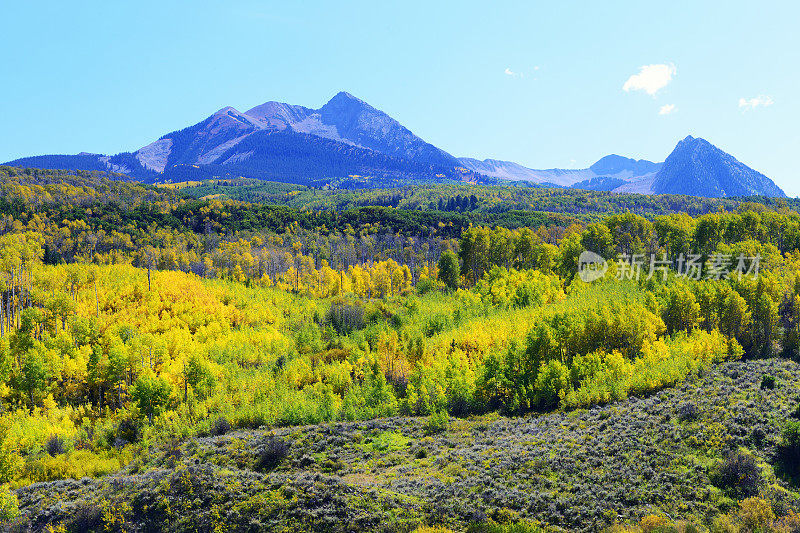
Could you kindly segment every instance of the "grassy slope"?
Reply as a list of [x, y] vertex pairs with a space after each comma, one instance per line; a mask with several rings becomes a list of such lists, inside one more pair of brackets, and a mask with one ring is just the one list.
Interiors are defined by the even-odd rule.
[[[221, 436], [192, 439], [158, 450], [121, 473], [98, 480], [64, 481], [33, 485], [17, 490], [23, 514], [19, 528], [65, 523], [68, 530], [101, 529], [105, 523], [113, 529], [187, 531], [256, 531], [261, 530], [314, 531], [408, 531], [420, 524], [445, 524], [457, 530], [507, 507], [519, 515], [570, 530], [592, 530], [662, 510], [670, 516], [704, 522], [734, 502], [709, 482], [709, 470], [725, 450], [741, 446], [750, 448], [764, 465], [763, 492], [797, 507], [797, 495], [773, 475], [770, 465], [781, 426], [796, 403], [800, 382], [800, 365], [784, 360], [724, 363], [703, 376], [646, 398], [629, 400], [601, 408], [520, 418], [484, 417], [452, 420], [448, 431], [426, 437], [424, 419], [394, 418], [362, 422], [236, 432]], [[274, 433], [291, 444], [287, 458], [266, 474], [254, 470], [255, 459]], [[680, 420], [678, 409], [690, 401], [700, 409], [697, 420]], [[780, 385], [774, 390], [760, 390], [762, 375], [776, 375]], [[751, 435], [758, 428], [767, 436], [758, 446]]]

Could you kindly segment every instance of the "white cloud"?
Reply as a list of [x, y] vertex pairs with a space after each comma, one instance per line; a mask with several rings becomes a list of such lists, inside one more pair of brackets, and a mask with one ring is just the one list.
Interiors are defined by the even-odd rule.
[[739, 108], [742, 108], [746, 110], [755, 108], [760, 107], [766, 107], [771, 106], [774, 102], [771, 96], [761, 95], [751, 98], [740, 98], [738, 104]]
[[658, 91], [663, 88], [671, 82], [673, 77], [676, 73], [676, 66], [671, 63], [669, 64], [653, 64], [640, 67], [639, 73], [630, 76], [623, 86], [623, 90], [627, 92], [641, 90], [654, 97]]
[[[526, 78], [526, 73], [520, 72], [515, 71], [510, 68], [505, 68], [504, 73], [507, 76], [514, 78]], [[532, 74], [539, 70], [540, 66], [534, 66], [532, 69]]]
[[668, 104], [661, 106], [661, 107], [659, 111], [659, 115], [668, 115], [673, 113], [677, 111], [675, 104]]

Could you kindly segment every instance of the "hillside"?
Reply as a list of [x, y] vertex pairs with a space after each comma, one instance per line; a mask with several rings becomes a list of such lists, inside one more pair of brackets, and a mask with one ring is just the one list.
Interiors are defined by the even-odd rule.
[[[221, 526], [237, 530], [344, 531], [410, 531], [421, 525], [445, 526], [454, 529], [528, 520], [565, 531], [596, 531], [620, 522], [638, 524], [647, 515], [708, 526], [736, 487], [713, 482], [715, 466], [723, 462], [725, 449], [749, 448], [764, 471], [752, 485], [778, 501], [782, 513], [798, 505], [798, 496], [771, 472], [781, 423], [796, 406], [800, 368], [797, 363], [777, 360], [726, 364], [675, 389], [593, 410], [514, 418], [490, 416], [450, 420], [447, 426], [431, 434], [424, 419], [404, 418], [270, 430], [234, 431], [226, 434], [193, 438], [153, 451], [150, 459], [100, 481], [64, 481], [36, 485], [19, 491], [21, 511], [20, 527], [65, 524], [69, 531], [97, 529], [110, 522], [133, 532], [155, 527], [164, 531], [210, 531]], [[763, 375], [775, 376], [780, 384], [773, 390], [760, 388]], [[277, 441], [288, 447], [278, 453]]]

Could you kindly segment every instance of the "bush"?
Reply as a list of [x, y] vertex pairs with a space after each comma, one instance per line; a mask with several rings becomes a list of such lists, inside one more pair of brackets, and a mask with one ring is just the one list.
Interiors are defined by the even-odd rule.
[[106, 452], [96, 453], [86, 450], [74, 450], [54, 457], [47, 455], [27, 462], [20, 477], [31, 482], [45, 482], [64, 479], [80, 479], [86, 477], [100, 477], [117, 471], [130, 459], [130, 454], [115, 452]]
[[782, 441], [777, 449], [777, 464], [779, 471], [796, 483], [800, 482], [800, 421], [790, 421], [783, 430], [782, 435]]
[[227, 418], [222, 416], [213, 421], [210, 427], [209, 432], [212, 436], [221, 436], [226, 434], [231, 430], [231, 426]]
[[765, 390], [765, 389], [772, 390], [776, 387], [776, 378], [773, 376], [764, 374], [762, 378], [760, 386], [760, 389]]
[[431, 435], [441, 433], [447, 430], [449, 426], [449, 416], [446, 410], [441, 410], [431, 414], [427, 419], [424, 428], [424, 430], [427, 435]]
[[547, 409], [554, 407], [559, 403], [562, 393], [570, 387], [570, 374], [568, 368], [558, 360], [552, 360], [542, 365], [535, 382], [537, 391], [537, 402], [540, 407]]
[[138, 378], [130, 390], [131, 399], [136, 403], [140, 414], [146, 416], [151, 423], [154, 417], [159, 415], [168, 408], [173, 399], [173, 389], [169, 382], [162, 377], [158, 377], [149, 375], [143, 375]]
[[417, 294], [422, 295], [435, 291], [439, 288], [439, 284], [434, 279], [428, 278], [423, 278], [416, 284], [416, 288]]
[[428, 318], [423, 326], [423, 334], [427, 337], [431, 337], [447, 330], [450, 326], [451, 322], [448, 316], [442, 313], [438, 313]]
[[692, 402], [687, 402], [680, 405], [678, 409], [678, 416], [681, 421], [693, 421], [699, 419], [699, 410], [697, 406]]
[[133, 418], [123, 418], [118, 424], [115, 437], [117, 441], [123, 441], [126, 443], [133, 443], [138, 441], [141, 437], [141, 426], [140, 422]]
[[48, 439], [45, 445], [45, 449], [48, 454], [53, 457], [65, 453], [66, 449], [65, 443], [62, 437], [55, 435], [51, 435]]
[[751, 435], [751, 439], [755, 446], [759, 448], [762, 446], [766, 437], [766, 434], [763, 429], [757, 427], [752, 430]]
[[100, 530], [104, 523], [102, 510], [99, 506], [86, 503], [80, 503], [71, 512], [70, 518], [67, 523], [66, 531], [95, 531]]
[[0, 523], [7, 522], [16, 518], [19, 514], [18, 500], [14, 492], [8, 489], [4, 488], [0, 490]]
[[467, 529], [467, 533], [545, 533], [546, 530], [537, 524], [523, 520], [513, 523], [498, 523], [493, 520], [489, 521], [470, 525]]
[[6, 483], [12, 481], [18, 474], [25, 464], [19, 452], [18, 445], [9, 438], [6, 438], [0, 442], [0, 483]]
[[750, 497], [740, 502], [739, 517], [746, 531], [757, 532], [770, 530], [776, 518], [769, 501], [755, 497]]
[[255, 459], [253, 468], [257, 471], [264, 473], [272, 470], [278, 466], [289, 453], [289, 445], [282, 439], [273, 435], [271, 435], [266, 438], [263, 446], [258, 452]]
[[757, 464], [755, 459], [751, 454], [741, 451], [729, 452], [716, 471], [712, 476], [716, 485], [725, 490], [729, 491], [734, 497], [745, 498], [757, 495], [762, 482], [761, 469]]
[[644, 517], [640, 520], [640, 526], [642, 533], [653, 533], [658, 531], [662, 531], [669, 527], [669, 521], [665, 517], [651, 514]]
[[682, 331], [690, 332], [698, 327], [700, 323], [700, 305], [698, 304], [694, 295], [689, 288], [683, 285], [678, 285], [669, 289], [666, 299], [666, 304], [663, 310], [663, 319], [669, 334], [673, 334]]

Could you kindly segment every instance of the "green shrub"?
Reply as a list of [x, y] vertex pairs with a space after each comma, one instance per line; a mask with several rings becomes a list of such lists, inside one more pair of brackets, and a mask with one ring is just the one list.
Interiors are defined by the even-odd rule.
[[536, 380], [537, 400], [538, 405], [543, 408], [551, 408], [557, 406], [562, 396], [570, 387], [570, 373], [568, 368], [558, 360], [551, 360], [542, 366]]
[[438, 276], [440, 281], [449, 289], [453, 290], [458, 288], [460, 280], [460, 266], [458, 256], [453, 252], [449, 250], [443, 252], [438, 263]]
[[422, 278], [416, 285], [416, 289], [417, 293], [421, 296], [427, 294], [436, 290], [439, 288], [439, 284], [434, 279], [430, 278]]
[[796, 483], [800, 482], [800, 421], [791, 420], [784, 428], [782, 434], [782, 440], [777, 449], [777, 461], [779, 471]]
[[428, 318], [423, 325], [423, 332], [426, 337], [431, 337], [447, 330], [451, 324], [450, 318], [446, 315], [442, 313], [438, 313]]
[[425, 433], [429, 435], [441, 433], [447, 430], [449, 426], [449, 416], [446, 410], [441, 410], [435, 412], [428, 416], [424, 428]]
[[546, 533], [545, 529], [537, 524], [524, 520], [512, 523], [498, 523], [493, 520], [489, 521], [470, 525], [467, 530], [468, 533]]
[[330, 324], [339, 335], [346, 335], [354, 331], [363, 329], [365, 325], [364, 314], [364, 308], [359, 305], [355, 305], [343, 302], [334, 302], [331, 306], [326, 315], [326, 323]]
[[765, 390], [773, 390], [776, 385], [776, 378], [773, 376], [764, 374], [762, 378], [760, 385], [760, 389]]
[[117, 471], [125, 465], [130, 456], [123, 452], [109, 452], [95, 453], [85, 450], [74, 450], [69, 452], [52, 457], [48, 455], [27, 462], [22, 473], [21, 477], [32, 482], [44, 482], [65, 479], [80, 479], [84, 477], [100, 477]]
[[7, 522], [16, 518], [19, 514], [18, 500], [15, 493], [7, 488], [0, 488], [0, 523]]

